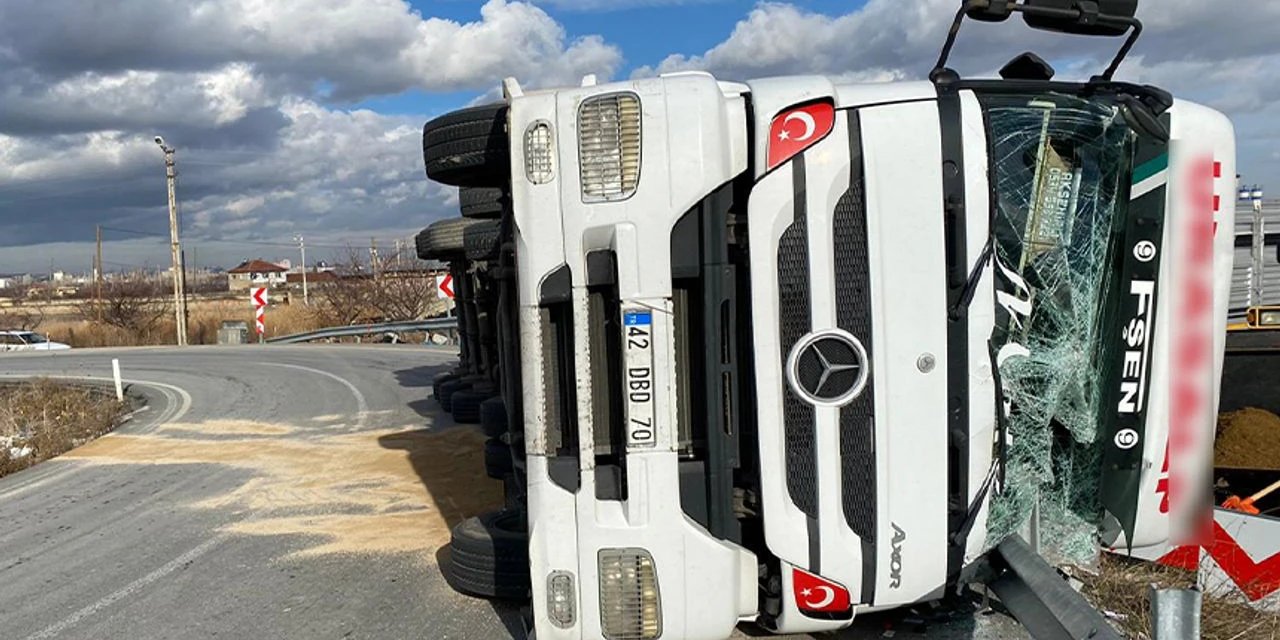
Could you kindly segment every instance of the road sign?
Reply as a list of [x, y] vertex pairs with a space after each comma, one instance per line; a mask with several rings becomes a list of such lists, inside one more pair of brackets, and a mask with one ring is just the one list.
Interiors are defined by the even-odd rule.
[[258, 335], [261, 336], [265, 335], [265, 309], [268, 305], [268, 288], [264, 287], [251, 289], [251, 301], [255, 308], [255, 327]]
[[453, 288], [453, 276], [450, 274], [436, 276], [437, 290], [438, 299], [453, 299], [455, 295]]

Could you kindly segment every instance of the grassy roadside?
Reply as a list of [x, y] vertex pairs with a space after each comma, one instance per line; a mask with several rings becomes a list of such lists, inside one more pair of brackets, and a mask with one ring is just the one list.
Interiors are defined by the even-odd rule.
[[95, 389], [67, 385], [45, 379], [38, 379], [31, 382], [0, 385], [0, 477], [22, 470], [59, 455], [111, 431], [117, 425], [125, 410], [125, 405]]
[[[1149, 589], [1153, 584], [1160, 588], [1193, 588], [1197, 582], [1197, 573], [1177, 568], [1104, 554], [1100, 569], [1096, 576], [1077, 576], [1085, 583], [1084, 594], [1097, 607], [1110, 613], [1112, 621], [1127, 638], [1149, 638], [1151, 627]], [[1280, 640], [1280, 615], [1256, 610], [1242, 602], [1205, 593], [1202, 604], [1201, 637], [1205, 640]]]

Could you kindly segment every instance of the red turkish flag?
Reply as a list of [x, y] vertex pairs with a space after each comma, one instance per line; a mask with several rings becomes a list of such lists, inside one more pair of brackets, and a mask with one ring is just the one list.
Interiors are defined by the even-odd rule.
[[772, 122], [768, 144], [768, 170], [775, 168], [824, 138], [831, 132], [834, 124], [834, 106], [828, 102], [818, 102], [792, 108], [779, 114]]
[[793, 569], [793, 586], [796, 605], [802, 611], [828, 613], [842, 613], [851, 610], [851, 600], [849, 592], [845, 588], [838, 584], [799, 569]]

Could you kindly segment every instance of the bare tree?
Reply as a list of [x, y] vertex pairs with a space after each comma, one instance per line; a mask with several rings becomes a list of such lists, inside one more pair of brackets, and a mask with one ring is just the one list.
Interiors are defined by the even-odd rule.
[[373, 304], [388, 321], [400, 321], [415, 320], [427, 315], [435, 296], [435, 279], [426, 273], [418, 270], [404, 270], [383, 273], [376, 291]]
[[78, 306], [79, 314], [86, 320], [98, 322], [136, 333], [146, 333], [155, 328], [169, 313], [171, 300], [169, 290], [161, 283], [148, 279], [141, 275], [134, 275], [102, 283], [101, 300], [86, 300]]
[[360, 320], [369, 319], [374, 312], [373, 298], [377, 285], [372, 276], [361, 260], [359, 249], [348, 248], [345, 260], [338, 265], [334, 272], [334, 279], [316, 283], [312, 288], [313, 307], [325, 323], [332, 325], [350, 325]]
[[28, 304], [24, 303], [33, 288], [29, 285], [14, 285], [0, 291], [0, 298], [8, 298], [12, 300], [12, 306], [0, 307], [0, 330], [33, 330], [41, 324], [45, 317], [45, 309], [42, 305]]

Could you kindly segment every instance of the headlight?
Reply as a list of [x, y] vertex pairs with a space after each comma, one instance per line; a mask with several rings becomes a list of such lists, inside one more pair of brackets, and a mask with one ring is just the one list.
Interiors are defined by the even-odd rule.
[[584, 101], [579, 108], [578, 127], [580, 174], [584, 201], [591, 202], [625, 200], [635, 193], [640, 175], [641, 151], [641, 118], [639, 97], [630, 93], [618, 93], [594, 97]]
[[603, 632], [607, 640], [653, 640], [659, 638], [662, 632], [661, 604], [656, 573], [652, 556], [642, 549], [603, 549], [599, 553], [600, 603]]
[[573, 575], [567, 572], [559, 571], [551, 574], [548, 579], [548, 618], [558, 627], [567, 629], [573, 627], [576, 621], [576, 601]]
[[525, 133], [524, 143], [525, 168], [527, 180], [536, 185], [546, 184], [554, 178], [554, 148], [551, 129], [547, 122], [537, 122], [530, 125]]

